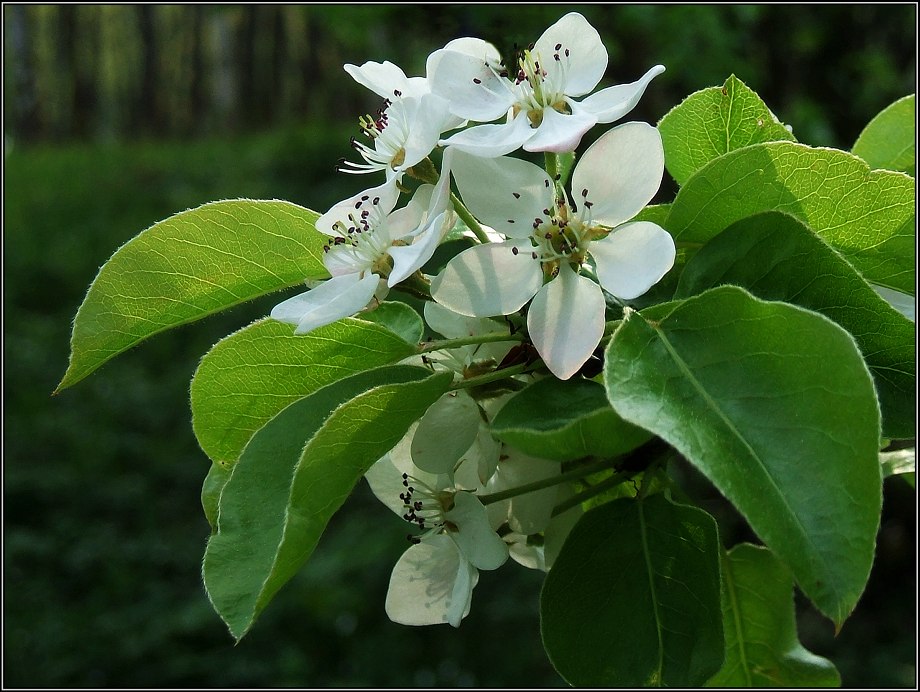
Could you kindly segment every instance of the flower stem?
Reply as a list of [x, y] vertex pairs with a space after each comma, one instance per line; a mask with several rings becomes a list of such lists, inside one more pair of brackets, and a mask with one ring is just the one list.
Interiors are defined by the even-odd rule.
[[520, 374], [533, 369], [533, 364], [525, 364], [527, 363], [500, 369], [483, 375], [464, 379], [452, 385], [449, 389], [453, 390], [469, 388], [508, 378], [514, 375]]
[[599, 494], [619, 485], [638, 473], [638, 471], [626, 471], [615, 473], [599, 483], [583, 491], [572, 496], [555, 506], [552, 511], [551, 517], [555, 517], [564, 512]]
[[450, 194], [453, 205], [456, 212], [466, 225], [474, 234], [481, 243], [487, 243], [491, 242], [483, 229], [477, 220], [472, 215], [455, 193], [451, 192]]
[[520, 495], [550, 487], [572, 480], [576, 480], [592, 473], [610, 468], [612, 464], [611, 459], [605, 459], [598, 462], [579, 467], [552, 477], [514, 488], [494, 493], [478, 496], [482, 504], [486, 505]]
[[467, 345], [511, 341], [522, 341], [523, 337], [519, 334], [510, 334], [506, 332], [491, 332], [491, 333], [433, 341], [421, 344], [417, 352], [422, 354], [434, 351], [460, 347]]

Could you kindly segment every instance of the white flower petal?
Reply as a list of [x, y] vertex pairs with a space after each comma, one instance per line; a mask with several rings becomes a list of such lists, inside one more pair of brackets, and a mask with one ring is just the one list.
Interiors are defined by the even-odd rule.
[[291, 298], [275, 306], [271, 312], [271, 318], [287, 323], [298, 325], [294, 334], [304, 334], [312, 330], [356, 313], [365, 308], [373, 298], [380, 281], [377, 275], [370, 273], [361, 279], [358, 274], [348, 274], [330, 279], [319, 286], [307, 292]]
[[517, 533], [511, 533], [504, 536], [504, 540], [508, 543], [510, 557], [519, 564], [530, 569], [536, 569], [546, 572], [546, 567], [544, 553], [544, 549], [542, 545], [527, 545], [528, 536]]
[[[533, 53], [538, 56], [540, 64], [549, 74], [548, 79], [563, 81], [565, 95], [579, 96], [593, 90], [603, 76], [607, 66], [608, 56], [599, 34], [582, 15], [576, 12], [571, 12], [560, 19], [546, 30], [534, 45]], [[561, 58], [558, 62], [553, 56], [558, 53]], [[554, 46], [561, 44], [561, 48], [557, 51]], [[566, 49], [570, 50], [568, 56], [564, 55]]]
[[501, 124], [494, 124], [478, 125], [461, 131], [445, 140], [440, 140], [439, 144], [446, 146], [453, 146], [460, 150], [479, 157], [495, 157], [507, 154], [521, 147], [536, 131], [532, 128], [526, 114], [522, 111], [512, 121]]
[[524, 143], [523, 147], [526, 151], [537, 152], [565, 152], [574, 151], [578, 146], [584, 134], [596, 124], [596, 119], [590, 113], [575, 111], [571, 114], [563, 114], [552, 108], [544, 108], [542, 122], [531, 138]]
[[463, 251], [452, 259], [441, 273], [433, 279], [431, 286], [432, 297], [438, 302], [454, 311], [467, 316], [486, 317], [509, 314], [518, 310], [537, 293], [543, 281], [543, 274], [539, 261], [533, 259], [530, 241], [518, 240], [476, 246]]
[[873, 284], [869, 284], [873, 289], [893, 307], [906, 317], [912, 322], [915, 322], [916, 303], [916, 299], [912, 296], [896, 290]]
[[346, 64], [344, 68], [358, 83], [384, 98], [392, 100], [398, 91], [402, 97], [418, 98], [431, 92], [428, 82], [424, 77], [416, 77], [408, 78], [402, 69], [387, 60], [382, 63], [367, 61], [359, 67], [351, 64]]
[[411, 445], [412, 462], [420, 469], [435, 474], [452, 473], [455, 465], [462, 456], [474, 443], [479, 432], [480, 416], [476, 402], [466, 392], [448, 392], [431, 405], [421, 419]]
[[432, 92], [449, 101], [451, 112], [461, 118], [482, 122], [488, 122], [506, 114], [516, 100], [507, 80], [497, 75], [485, 62], [481, 57], [457, 51], [441, 49], [429, 58], [428, 64], [431, 69], [428, 76]]
[[423, 266], [433, 255], [443, 236], [445, 213], [434, 218], [429, 225], [410, 245], [389, 247], [389, 255], [393, 258], [394, 265], [387, 282], [389, 287], [394, 286], [405, 279]]
[[601, 289], [590, 280], [575, 273], [566, 261], [560, 265], [559, 275], [543, 287], [536, 295], [528, 311], [528, 330], [535, 347], [549, 369], [558, 379], [568, 380], [590, 357], [603, 335], [605, 303]]
[[473, 566], [483, 570], [497, 569], [507, 560], [508, 554], [507, 546], [491, 527], [485, 507], [474, 494], [459, 491], [454, 498], [454, 507], [444, 515], [458, 529], [449, 533], [450, 537], [456, 542], [462, 554]]
[[510, 157], [484, 158], [461, 151], [453, 153], [452, 172], [463, 201], [477, 219], [510, 237], [517, 238], [527, 238], [532, 234], [534, 218], [546, 216], [542, 210], [553, 206], [554, 190], [552, 182], [543, 169], [527, 161]]
[[599, 123], [608, 123], [613, 122], [623, 117], [635, 107], [652, 79], [665, 71], [664, 66], [656, 65], [645, 73], [640, 79], [632, 83], [614, 86], [603, 89], [583, 99], [579, 104], [581, 108], [586, 110], [594, 115]]
[[603, 288], [618, 298], [628, 300], [641, 296], [673, 267], [676, 251], [674, 242], [669, 233], [654, 223], [641, 221], [624, 224], [613, 230], [607, 237], [589, 244], [589, 252], [595, 260], [598, 279]]
[[[376, 187], [358, 193], [336, 204], [328, 211], [317, 219], [315, 226], [318, 231], [327, 235], [334, 234], [333, 225], [337, 222], [353, 225], [349, 221], [349, 215], [359, 216], [361, 210], [376, 206], [381, 214], [389, 214], [396, 205], [400, 194], [394, 178]], [[377, 204], [372, 203], [377, 199]]]
[[[492, 437], [490, 426], [484, 421], [480, 421], [478, 434], [474, 442], [468, 450], [464, 453], [454, 474], [454, 478], [456, 487], [469, 490], [477, 490], [483, 487], [493, 475], [497, 466], [501, 450], [501, 443]], [[487, 510], [491, 509], [492, 505], [488, 505]], [[497, 527], [493, 524], [493, 529]]]
[[[511, 447], [505, 447], [505, 458], [501, 459], [496, 470], [497, 484], [490, 492], [517, 487], [558, 476], [561, 470], [559, 462], [529, 456]], [[509, 515], [509, 523], [513, 531], [526, 535], [540, 532], [548, 525], [557, 496], [557, 485], [512, 497]]]
[[404, 145], [405, 159], [401, 167], [405, 169], [415, 165], [427, 157], [437, 145], [441, 133], [447, 129], [447, 125], [453, 117], [450, 112], [448, 102], [444, 99], [433, 94], [426, 94], [420, 100], [417, 108], [409, 125], [409, 131]]
[[[492, 64], [496, 64], [500, 63], [502, 59], [501, 55], [495, 46], [481, 39], [472, 37], [461, 37], [450, 41], [444, 46], [444, 50], [448, 50], [462, 53]], [[425, 70], [431, 63], [431, 55]]]
[[455, 312], [435, 302], [427, 301], [423, 309], [424, 318], [429, 327], [446, 338], [452, 339], [468, 337], [503, 330], [508, 331], [507, 326], [497, 321], [485, 318], [468, 317]]
[[653, 198], [660, 186], [664, 170], [664, 155], [660, 135], [656, 128], [642, 122], [629, 122], [611, 129], [590, 146], [576, 166], [572, 176], [572, 190], [579, 206], [583, 200], [582, 193], [587, 189], [587, 200], [592, 204], [591, 213], [594, 221], [610, 226], [615, 226], [632, 218]]
[[448, 536], [442, 534], [433, 536], [407, 549], [395, 565], [391, 575], [385, 606], [388, 617], [394, 622], [414, 626], [449, 623], [456, 627], [469, 611], [472, 593], [478, 577], [475, 571], [461, 555], [456, 545]]

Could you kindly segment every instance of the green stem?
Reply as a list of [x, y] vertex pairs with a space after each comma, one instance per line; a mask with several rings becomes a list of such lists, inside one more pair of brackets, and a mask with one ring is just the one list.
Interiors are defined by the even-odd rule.
[[451, 192], [451, 200], [455, 210], [459, 217], [463, 220], [466, 225], [474, 234], [481, 243], [487, 243], [491, 242], [483, 229], [477, 220], [472, 215], [455, 193]]
[[552, 152], [545, 152], [545, 168], [548, 176], [555, 182], [559, 174], [559, 160], [557, 155]]
[[434, 351], [460, 347], [461, 346], [477, 344], [512, 341], [522, 341], [523, 337], [519, 334], [510, 334], [506, 332], [493, 332], [486, 334], [427, 342], [419, 346], [418, 353], [422, 354]]
[[486, 505], [520, 495], [550, 487], [572, 480], [576, 480], [592, 473], [610, 468], [613, 464], [609, 458], [595, 463], [579, 467], [552, 477], [514, 488], [494, 493], [478, 496], [482, 504]]
[[504, 368], [479, 376], [468, 378], [460, 381], [450, 387], [450, 390], [455, 390], [469, 388], [501, 380], [533, 369], [533, 364], [522, 364]]
[[430, 289], [430, 281], [423, 276], [420, 272], [416, 272], [405, 279], [397, 285], [398, 289], [411, 294], [424, 300], [432, 300]]
[[614, 474], [597, 484], [581, 492], [576, 494], [555, 506], [552, 511], [551, 517], [555, 517], [573, 507], [578, 505], [587, 500], [630, 479], [634, 475], [639, 471], [632, 471], [630, 472], [619, 472]]

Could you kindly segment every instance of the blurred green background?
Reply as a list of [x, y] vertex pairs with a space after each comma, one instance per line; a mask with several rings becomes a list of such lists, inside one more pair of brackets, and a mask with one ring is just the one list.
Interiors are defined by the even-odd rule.
[[[306, 568], [275, 600], [243, 642], [235, 647], [203, 591], [198, 569], [208, 531], [197, 497], [209, 463], [191, 435], [187, 387], [199, 358], [217, 339], [263, 315], [280, 299], [275, 295], [159, 337], [122, 356], [71, 390], [49, 396], [66, 368], [71, 320], [98, 268], [115, 249], [158, 219], [222, 197], [282, 198], [322, 211], [367, 183], [331, 171], [357, 130], [357, 116], [380, 107], [379, 100], [346, 77], [341, 64], [391, 60], [413, 75], [423, 73], [426, 54], [459, 35], [489, 39], [505, 52], [533, 41], [568, 9], [579, 9], [600, 32], [611, 57], [604, 85], [632, 81], [657, 62], [667, 66], [629, 118], [655, 122], [692, 91], [719, 84], [732, 72], [755, 90], [804, 143], [848, 149], [873, 114], [916, 88], [916, 5], [772, 6], [436, 6], [4, 6], [4, 519], [4, 683], [11, 687], [312, 686], [560, 686], [540, 646], [537, 602], [542, 576], [513, 564], [480, 576], [471, 614], [460, 627], [406, 628], [389, 622], [382, 609], [390, 570], [405, 547], [405, 527], [361, 486], [336, 517]], [[831, 624], [800, 600], [800, 635], [806, 646], [836, 662], [846, 687], [916, 686], [915, 493], [898, 478], [887, 480], [876, 564], [864, 599], [836, 639]], [[724, 522], [723, 539], [729, 544], [746, 533], [708, 485], [697, 483], [699, 495]]]

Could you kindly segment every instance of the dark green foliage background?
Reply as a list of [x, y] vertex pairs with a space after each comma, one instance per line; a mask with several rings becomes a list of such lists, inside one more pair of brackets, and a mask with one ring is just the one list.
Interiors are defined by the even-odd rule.
[[[287, 199], [321, 211], [367, 182], [331, 173], [335, 160], [347, 155], [358, 114], [378, 107], [376, 100], [341, 73], [341, 63], [390, 59], [411, 74], [421, 74], [426, 54], [459, 34], [528, 44], [569, 6], [504, 7], [494, 6], [323, 6], [294, 8], [311, 28], [302, 39], [313, 69], [282, 72], [302, 85], [269, 110], [240, 93], [246, 117], [224, 122], [211, 112], [206, 127], [180, 126], [165, 104], [184, 102], [161, 84], [159, 125], [132, 129], [130, 118], [80, 130], [70, 116], [43, 117], [28, 131], [14, 112], [16, 70], [5, 70], [7, 142], [4, 163], [4, 683], [8, 686], [554, 686], [562, 684], [542, 653], [537, 617], [541, 575], [511, 564], [481, 576], [471, 613], [461, 627], [409, 628], [389, 623], [382, 609], [390, 570], [405, 546], [405, 527], [362, 486], [335, 518], [304, 571], [280, 593], [247, 637], [236, 647], [208, 603], [198, 572], [208, 530], [197, 496], [209, 464], [191, 434], [187, 387], [198, 360], [217, 339], [267, 313], [279, 298], [270, 297], [155, 339], [113, 361], [71, 390], [49, 396], [66, 368], [71, 320], [98, 267], [121, 245], [147, 226], [173, 213], [216, 199], [239, 197]], [[874, 113], [915, 88], [915, 5], [720, 7], [587, 6], [580, 8], [603, 36], [611, 56], [607, 83], [632, 80], [657, 61], [667, 66], [633, 115], [653, 123], [691, 91], [722, 83], [732, 71], [759, 94], [804, 143], [848, 148]], [[867, 593], [840, 635], [806, 603], [799, 608], [803, 644], [837, 663], [845, 686], [911, 686], [915, 675], [914, 493], [900, 478], [888, 479], [876, 562]], [[714, 490], [687, 468], [686, 486], [720, 521], [726, 546], [752, 537]], [[82, 54], [54, 54], [46, 62], [80, 74]], [[250, 9], [212, 7], [207, 13], [226, 12], [235, 31], [243, 30]], [[64, 103], [72, 92], [63, 82], [40, 93]], [[165, 138], [115, 144], [143, 131]], [[46, 143], [95, 136], [95, 142]]]

